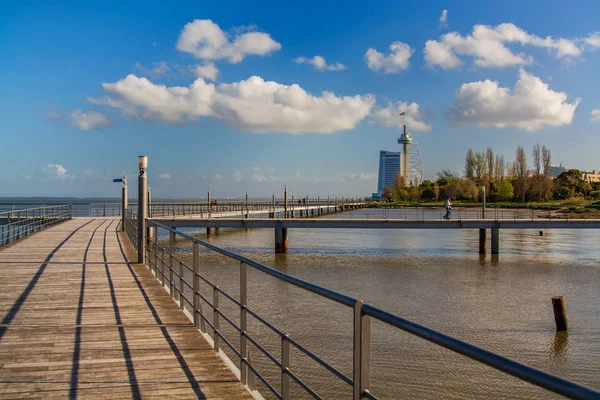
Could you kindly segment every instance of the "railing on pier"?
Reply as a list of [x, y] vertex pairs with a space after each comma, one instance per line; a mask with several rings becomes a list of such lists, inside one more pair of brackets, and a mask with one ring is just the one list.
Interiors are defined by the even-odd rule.
[[[300, 377], [290, 363], [290, 348], [295, 348], [329, 371], [333, 376], [352, 387], [355, 399], [377, 399], [371, 388], [371, 317], [382, 322], [526, 381], [559, 394], [576, 399], [599, 399], [600, 393], [448, 336], [376, 308], [361, 301], [293, 277], [239, 255], [220, 248], [149, 219], [146, 226], [154, 230], [152, 237], [145, 238], [146, 246], [146, 264], [169, 291], [174, 300], [179, 301], [180, 309], [187, 309], [193, 316], [195, 326], [208, 335], [207, 326], [212, 334], [214, 350], [218, 352], [223, 342], [239, 360], [241, 382], [254, 390], [254, 377], [258, 378], [277, 399], [290, 399], [290, 381], [294, 382], [311, 397], [321, 399], [320, 395]], [[311, 351], [248, 307], [247, 271], [249, 267], [282, 281], [353, 309], [353, 377], [348, 376]], [[200, 273], [200, 246], [239, 262], [239, 296], [228, 293]], [[247, 330], [249, 316], [278, 335], [281, 341], [281, 357], [277, 357], [265, 349], [265, 343], [260, 343]], [[267, 357], [280, 371], [280, 387], [267, 379], [250, 357], [249, 348], [250, 343]], [[175, 254], [175, 243], [178, 238], [189, 242], [192, 246], [192, 267]], [[239, 311], [239, 315], [234, 318], [225, 314], [219, 304], [220, 300], [230, 301]], [[131, 240], [138, 240], [135, 233], [137, 228], [134, 215], [130, 213], [127, 219], [127, 231]], [[229, 325], [235, 330], [235, 337], [227, 337], [220, 328], [221, 321]], [[160, 231], [169, 233], [168, 247], [160, 244]], [[210, 286], [209, 293], [200, 291], [200, 283]], [[202, 304], [209, 308], [209, 312], [203, 311]], [[239, 347], [234, 345], [239, 339]], [[191, 281], [184, 277], [191, 276]], [[239, 325], [235, 320], [239, 317]]]
[[4, 212], [0, 212], [0, 247], [4, 246], [48, 227], [72, 218], [72, 210], [71, 205], [65, 205], [49, 206], [16, 210]]
[[[266, 200], [232, 201], [212, 201], [210, 204], [206, 202], [152, 202], [148, 204], [148, 217], [155, 217], [197, 216], [204, 217], [212, 216], [216, 217], [234, 214], [239, 214], [241, 217], [247, 213], [254, 213], [259, 212], [266, 213], [278, 211], [282, 212], [285, 206], [284, 200], [276, 199], [274, 202]], [[365, 202], [350, 200], [323, 200], [311, 199], [307, 201], [300, 200], [298, 201], [289, 201], [287, 206], [290, 211], [294, 210], [299, 211], [311, 208], [320, 207], [340, 207], [360, 204], [361, 206], [366, 204]], [[90, 211], [90, 216], [94, 213], [101, 213], [104, 211], [102, 207], [103, 203], [99, 203], [97, 207], [93, 209], [97, 211]], [[136, 212], [137, 208], [137, 203], [129, 203], [128, 207], [131, 211]]]
[[122, 207], [121, 202], [104, 202], [100, 203], [90, 203], [88, 206], [88, 217], [99, 217], [120, 216]]
[[138, 231], [137, 214], [128, 209], [126, 210], [125, 227], [125, 231], [133, 245], [137, 250], [138, 236]]

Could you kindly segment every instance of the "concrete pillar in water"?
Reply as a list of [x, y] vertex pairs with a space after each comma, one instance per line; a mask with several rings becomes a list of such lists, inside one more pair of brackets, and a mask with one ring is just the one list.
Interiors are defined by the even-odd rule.
[[479, 254], [486, 254], [486, 229], [484, 228], [480, 229], [479, 230]]
[[213, 228], [211, 227], [207, 227], [206, 230], [207, 236], [211, 236], [213, 233]]
[[492, 228], [491, 231], [491, 243], [492, 247], [491, 252], [493, 254], [499, 254], [499, 228]]
[[282, 228], [279, 227], [275, 228], [275, 253], [287, 253], [288, 247], [288, 243], [287, 228]]
[[138, 230], [137, 234], [138, 238], [137, 243], [137, 259], [138, 263], [145, 263], [146, 226], [147, 206], [147, 179], [146, 175], [147, 163], [147, 156], [138, 156], [138, 163], [139, 170], [138, 183]]

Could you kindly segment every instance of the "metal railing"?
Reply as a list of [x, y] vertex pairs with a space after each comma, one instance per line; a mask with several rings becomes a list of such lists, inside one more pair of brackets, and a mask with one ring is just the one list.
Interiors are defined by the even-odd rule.
[[125, 227], [125, 231], [135, 248], [137, 249], [138, 237], [137, 214], [128, 209], [126, 211]]
[[[203, 217], [243, 216], [255, 213], [283, 212], [285, 204], [282, 200], [278, 199], [275, 202], [271, 201], [214, 201], [209, 204], [205, 202], [152, 202], [148, 204], [148, 217], [156, 217], [196, 216]], [[334, 201], [320, 200], [298, 201], [288, 201], [288, 209], [290, 212], [295, 211], [297, 216], [300, 211], [318, 207], [336, 209], [347, 209], [351, 206], [365, 206], [365, 202], [346, 200]], [[137, 209], [137, 203], [129, 203], [128, 209], [135, 212]], [[97, 211], [102, 215], [102, 210], [101, 208]]]
[[[294, 381], [305, 393], [316, 399], [323, 398], [301, 378], [290, 364], [290, 348], [294, 347], [352, 388], [354, 400], [378, 398], [371, 392], [371, 318], [404, 331], [543, 388], [574, 399], [599, 399], [600, 393], [435, 331], [379, 309], [353, 298], [293, 277], [239, 255], [220, 248], [149, 219], [146, 225], [153, 230], [153, 236], [146, 238], [146, 264], [179, 304], [180, 308], [190, 309], [196, 327], [206, 334], [207, 326], [212, 333], [214, 350], [218, 352], [222, 343], [229, 348], [238, 359], [241, 381], [251, 389], [255, 388], [254, 377], [258, 378], [277, 399], [290, 399], [290, 382]], [[297, 287], [353, 309], [353, 375], [349, 377], [311, 351], [248, 307], [247, 300], [248, 293], [247, 278], [248, 267]], [[239, 300], [210, 281], [200, 273], [200, 246], [239, 262]], [[281, 354], [279, 358], [266, 350], [265, 345], [258, 342], [247, 330], [249, 316], [279, 336], [281, 343]], [[278, 389], [261, 373], [258, 366], [251, 359], [249, 349], [250, 343], [280, 370], [281, 385]], [[192, 268], [175, 255], [175, 243], [178, 237], [192, 243]], [[230, 301], [239, 311], [239, 323], [224, 313], [219, 305], [220, 300]], [[220, 327], [221, 321], [231, 326], [237, 338], [226, 337]], [[168, 247], [160, 245], [159, 231], [166, 231], [169, 235]], [[130, 238], [136, 234], [130, 229], [135, 227], [134, 218], [128, 218], [128, 231]], [[200, 291], [200, 283], [210, 286], [210, 293]], [[185, 279], [185, 275], [192, 275], [192, 283]], [[209, 308], [208, 312], [203, 311], [203, 305]], [[239, 339], [239, 347], [232, 344]], [[185, 295], [186, 291], [191, 293], [191, 297]]]
[[101, 217], [116, 216], [120, 216], [122, 207], [121, 202], [104, 202], [102, 203], [90, 203], [88, 206], [88, 217]]
[[[468, 220], [518, 221], [529, 220], [551, 219], [555, 217], [552, 210], [524, 209], [506, 209], [487, 207], [484, 214], [481, 208], [453, 208], [449, 220], [459, 221]], [[334, 218], [351, 219], [363, 219], [400, 220], [421, 221], [442, 220], [447, 211], [441, 207], [399, 207], [397, 208], [363, 208], [349, 215], [345, 214]]]
[[59, 205], [55, 206], [49, 206], [17, 210], [5, 212], [0, 212], [0, 247], [9, 244], [25, 237], [48, 227], [72, 218], [72, 209], [71, 205]]

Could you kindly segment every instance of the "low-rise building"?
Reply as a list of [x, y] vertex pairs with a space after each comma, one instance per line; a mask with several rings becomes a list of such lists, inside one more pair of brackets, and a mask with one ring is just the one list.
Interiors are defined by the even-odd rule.
[[596, 182], [600, 182], [600, 171], [593, 170], [591, 171], [581, 171], [581, 179], [590, 183]]

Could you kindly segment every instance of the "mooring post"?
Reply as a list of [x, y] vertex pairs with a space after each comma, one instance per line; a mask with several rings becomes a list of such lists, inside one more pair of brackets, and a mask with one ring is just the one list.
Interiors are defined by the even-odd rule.
[[485, 219], [486, 217], [486, 194], [485, 185], [483, 185], [482, 188], [482, 219]]
[[123, 177], [122, 180], [123, 185], [122, 190], [122, 223], [121, 230], [125, 232], [126, 217], [128, 205], [128, 190], [126, 178], [127, 177]]
[[139, 156], [138, 159], [139, 174], [138, 179], [138, 230], [137, 234], [138, 238], [137, 243], [138, 263], [144, 263], [145, 261], [146, 226], [147, 206], [147, 179], [146, 175], [147, 163], [147, 156]]
[[491, 242], [492, 246], [491, 253], [494, 254], [499, 254], [499, 228], [496, 227], [491, 229]]
[[486, 230], [485, 228], [481, 228], [480, 230], [479, 228], [479, 254], [483, 254], [484, 256], [486, 253]]
[[557, 332], [566, 331], [568, 330], [567, 314], [563, 296], [552, 297], [552, 302]]

